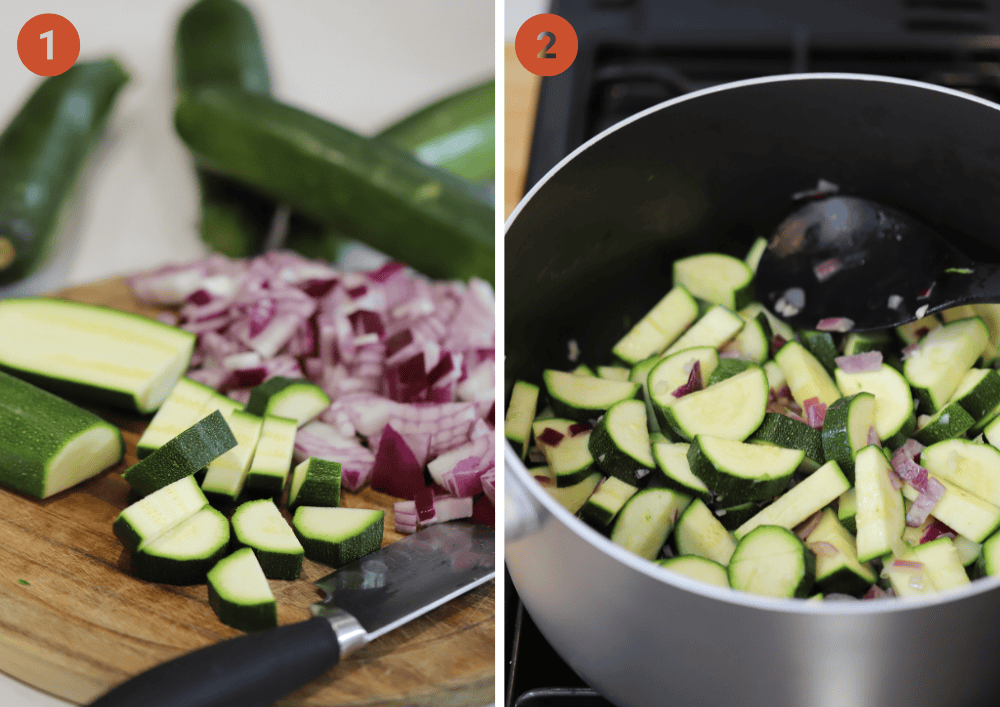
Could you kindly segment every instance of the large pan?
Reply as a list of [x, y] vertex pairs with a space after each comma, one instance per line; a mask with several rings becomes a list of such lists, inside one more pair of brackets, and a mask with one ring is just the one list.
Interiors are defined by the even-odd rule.
[[[1000, 107], [961, 93], [920, 83], [871, 76], [816, 74], [775, 77], [724, 85], [665, 102], [610, 129], [571, 154], [531, 191], [506, 223], [506, 386], [521, 378], [538, 382], [543, 367], [568, 368], [567, 341], [575, 338], [586, 362], [602, 362], [615, 340], [670, 287], [670, 263], [679, 256], [718, 249], [742, 256], [755, 236], [768, 233], [790, 206], [790, 195], [824, 178], [840, 185], [842, 192], [866, 196], [902, 208], [954, 238], [970, 255], [996, 261], [1000, 243]], [[576, 672], [617, 705], [683, 705], [687, 707], [949, 707], [991, 705], [1000, 700], [1000, 578], [990, 578], [939, 598], [835, 603], [772, 600], [698, 584], [662, 570], [616, 546], [563, 509], [533, 481], [509, 445], [506, 450], [507, 566], [524, 604], [546, 638]]]

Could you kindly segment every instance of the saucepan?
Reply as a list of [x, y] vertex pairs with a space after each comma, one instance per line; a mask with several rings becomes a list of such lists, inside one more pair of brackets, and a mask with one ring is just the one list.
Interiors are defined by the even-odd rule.
[[[578, 347], [582, 361], [605, 363], [613, 343], [671, 287], [671, 261], [696, 252], [723, 251], [742, 257], [756, 235], [767, 235], [791, 208], [791, 195], [826, 179], [845, 193], [868, 197], [903, 210], [938, 229], [969, 255], [992, 263], [1000, 260], [1000, 106], [956, 91], [917, 82], [865, 75], [812, 74], [769, 77], [706, 89], [660, 104], [605, 131], [568, 156], [532, 189], [507, 221], [505, 241], [505, 383], [508, 391], [517, 378], [540, 383], [543, 368], [573, 368], [568, 356]], [[959, 707], [995, 704], [1000, 687], [1000, 578], [981, 579], [962, 589], [925, 599], [828, 602], [771, 599], [704, 585], [661, 569], [615, 545], [560, 506], [532, 478], [510, 445], [505, 451], [506, 564], [525, 607], [552, 646], [578, 674], [618, 706], [683, 704], [687, 707]]]

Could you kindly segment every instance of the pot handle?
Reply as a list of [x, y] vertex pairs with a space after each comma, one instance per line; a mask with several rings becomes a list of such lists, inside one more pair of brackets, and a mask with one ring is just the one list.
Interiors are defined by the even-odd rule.
[[544, 519], [548, 514], [542, 505], [527, 489], [513, 468], [521, 463], [510, 444], [506, 441], [504, 456], [505, 465], [504, 484], [504, 505], [505, 543], [517, 541], [540, 530]]

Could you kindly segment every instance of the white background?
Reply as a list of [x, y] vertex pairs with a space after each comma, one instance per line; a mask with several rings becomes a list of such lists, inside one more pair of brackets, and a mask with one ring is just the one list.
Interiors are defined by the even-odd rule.
[[[44, 3], [0, 0], [0, 126], [8, 123], [40, 79], [22, 66], [16, 54], [16, 37], [22, 25], [34, 15], [46, 12], [61, 14], [74, 23], [81, 37], [81, 60], [115, 52], [125, 63], [133, 78], [121, 96], [105, 138], [90, 162], [78, 218], [66, 228], [71, 247], [64, 267], [51, 270], [48, 285], [76, 284], [198, 257], [204, 253], [197, 232], [197, 191], [189, 156], [172, 129], [173, 80], [172, 49], [176, 22], [189, 0], [48, 0]], [[428, 101], [494, 75], [494, 1], [483, 0], [247, 0], [255, 10], [268, 53], [276, 96], [363, 133], [375, 132]], [[46, 707], [67, 704], [0, 674], [0, 706]]]

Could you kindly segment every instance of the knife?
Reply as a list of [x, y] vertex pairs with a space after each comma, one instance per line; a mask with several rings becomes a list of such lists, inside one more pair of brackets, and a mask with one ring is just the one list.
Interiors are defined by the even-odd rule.
[[430, 526], [343, 567], [315, 583], [327, 594], [325, 600], [310, 607], [315, 618], [216, 643], [157, 666], [114, 688], [91, 704], [95, 707], [264, 707], [325, 673], [346, 656], [375, 639], [492, 579], [495, 575], [494, 527], [452, 522]]

